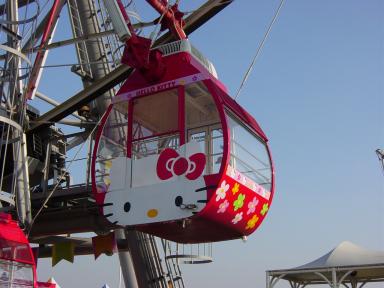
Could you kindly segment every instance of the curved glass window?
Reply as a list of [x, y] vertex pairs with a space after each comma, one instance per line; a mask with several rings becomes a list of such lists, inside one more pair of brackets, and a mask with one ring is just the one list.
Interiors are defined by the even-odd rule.
[[166, 148], [170, 148], [177, 149], [179, 146], [179, 120], [178, 113], [179, 93], [177, 88], [164, 91], [135, 99], [133, 104], [132, 143], [132, 155], [133, 159], [141, 159], [153, 155], [159, 154]]
[[105, 123], [102, 134], [99, 141], [96, 160], [95, 179], [97, 186], [105, 192], [106, 188], [110, 183], [110, 171], [112, 160], [118, 157], [125, 156], [127, 155], [127, 144], [128, 122], [128, 102], [124, 101], [124, 102], [115, 103]]
[[230, 165], [236, 170], [259, 185], [263, 186], [266, 190], [271, 191], [272, 171], [271, 164], [266, 145], [262, 139], [257, 136], [246, 127], [235, 117], [228, 113], [227, 116], [230, 132]]
[[200, 144], [201, 151], [206, 155], [207, 165], [204, 174], [215, 174], [219, 172], [221, 166], [223, 155], [223, 132], [218, 111], [213, 98], [205, 86], [203, 82], [196, 82], [185, 86], [185, 118], [188, 141], [195, 141]]
[[33, 269], [32, 265], [25, 264], [19, 263], [13, 261], [5, 260], [0, 259], [0, 287], [13, 287], [17, 288], [28, 287], [33, 288]]

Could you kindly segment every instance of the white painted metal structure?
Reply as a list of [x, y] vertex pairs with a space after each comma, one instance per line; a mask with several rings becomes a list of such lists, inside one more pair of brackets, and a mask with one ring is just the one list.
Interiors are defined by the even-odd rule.
[[371, 282], [384, 282], [384, 251], [373, 251], [365, 249], [350, 242], [345, 241], [340, 244], [329, 252], [321, 257], [307, 264], [295, 268], [282, 270], [274, 270], [266, 271], [266, 288], [273, 288], [282, 279], [288, 281], [292, 288], [303, 288], [310, 285], [321, 284], [327, 284], [332, 288], [338, 288], [342, 286], [349, 288], [360, 288]]

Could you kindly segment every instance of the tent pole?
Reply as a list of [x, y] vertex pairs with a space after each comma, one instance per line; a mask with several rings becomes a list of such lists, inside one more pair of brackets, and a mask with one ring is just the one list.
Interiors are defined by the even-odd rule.
[[336, 269], [334, 268], [332, 268], [332, 287], [334, 288], [338, 288], [337, 278]]

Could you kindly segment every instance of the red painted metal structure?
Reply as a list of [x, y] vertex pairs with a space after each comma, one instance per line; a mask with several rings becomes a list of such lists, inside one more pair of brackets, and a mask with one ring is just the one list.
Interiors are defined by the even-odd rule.
[[163, 18], [161, 23], [162, 25], [162, 30], [168, 29], [179, 39], [187, 39], [186, 35], [183, 29], [184, 24], [185, 24], [182, 18], [185, 14], [178, 10], [178, 4], [176, 3], [170, 7], [168, 7], [168, 0], [146, 0]]
[[55, 0], [49, 13], [49, 18], [44, 30], [38, 52], [36, 53], [36, 57], [32, 69], [30, 78], [28, 84], [27, 88], [27, 92], [26, 99], [32, 99], [36, 91], [41, 74], [42, 70], [41, 66], [42, 66], [47, 56], [48, 50], [45, 50], [45, 46], [49, 44], [51, 40], [58, 20], [63, 6], [66, 2], [63, 0]]

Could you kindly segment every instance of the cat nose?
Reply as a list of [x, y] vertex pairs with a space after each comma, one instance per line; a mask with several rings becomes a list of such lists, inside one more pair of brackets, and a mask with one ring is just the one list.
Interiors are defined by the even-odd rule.
[[158, 213], [158, 210], [156, 209], [151, 209], [147, 211], [147, 215], [149, 218], [153, 218], [157, 217]]

